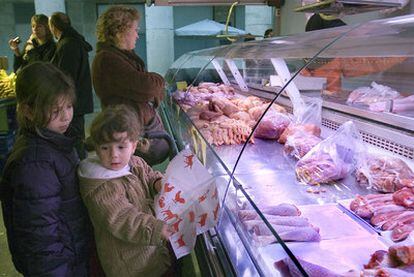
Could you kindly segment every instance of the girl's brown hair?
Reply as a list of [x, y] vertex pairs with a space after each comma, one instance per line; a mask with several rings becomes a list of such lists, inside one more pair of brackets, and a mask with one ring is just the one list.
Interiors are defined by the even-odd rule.
[[31, 21], [32, 26], [34, 23], [44, 26], [46, 30], [46, 40], [49, 41], [53, 40], [53, 36], [50, 30], [48, 23], [48, 18], [46, 15], [42, 14], [36, 14], [32, 16]]
[[96, 26], [96, 31], [97, 37], [99, 42], [105, 42], [109, 43], [113, 45], [117, 45], [118, 41], [116, 36], [118, 33], [122, 33], [129, 28], [132, 23], [139, 20], [140, 18], [138, 11], [134, 8], [122, 5], [117, 5], [111, 7], [99, 16]]
[[108, 106], [94, 118], [90, 129], [91, 137], [95, 146], [96, 147], [105, 143], [118, 142], [114, 135], [117, 133], [127, 133], [127, 138], [132, 141], [138, 141], [137, 147], [140, 151], [145, 152], [148, 150], [148, 141], [139, 137], [143, 130], [143, 126], [139, 120], [135, 111], [131, 108], [123, 104]]
[[59, 69], [50, 63], [40, 62], [36, 62], [26, 66], [18, 73], [16, 81], [17, 118], [20, 128], [24, 130], [34, 131], [46, 127], [51, 119], [52, 110], [57, 104], [60, 99], [67, 101], [74, 104], [76, 98], [74, 85], [72, 80]]

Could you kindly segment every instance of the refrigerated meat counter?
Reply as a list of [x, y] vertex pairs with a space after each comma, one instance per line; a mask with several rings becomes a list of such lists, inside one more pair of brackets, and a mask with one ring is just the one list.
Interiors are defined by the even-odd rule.
[[384, 265], [370, 260], [372, 254], [380, 253], [391, 256], [405, 251], [395, 251], [397, 241], [410, 248], [410, 233], [414, 228], [414, 207], [410, 201], [414, 196], [414, 143], [414, 107], [412, 103], [414, 88], [414, 47], [414, 16], [411, 15], [296, 35], [235, 44], [187, 53], [174, 62], [166, 75], [168, 96], [163, 106], [164, 122], [169, 126], [180, 149], [190, 148], [216, 179], [222, 205], [218, 225], [198, 239], [199, 257], [204, 257], [211, 276], [223, 275], [252, 276], [319, 276], [323, 274], [376, 274], [380, 272], [410, 272], [409, 262]]

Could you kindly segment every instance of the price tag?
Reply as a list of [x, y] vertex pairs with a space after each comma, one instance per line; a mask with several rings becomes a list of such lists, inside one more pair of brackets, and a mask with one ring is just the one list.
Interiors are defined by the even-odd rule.
[[180, 82], [176, 82], [177, 88], [177, 89], [182, 91], [186, 91], [187, 87], [188, 86], [186, 81], [178, 81]]
[[191, 130], [190, 129], [193, 144], [194, 152], [198, 157], [202, 164], [205, 165], [206, 163], [206, 153], [207, 147], [206, 143], [199, 133], [196, 129], [197, 128], [192, 127]]

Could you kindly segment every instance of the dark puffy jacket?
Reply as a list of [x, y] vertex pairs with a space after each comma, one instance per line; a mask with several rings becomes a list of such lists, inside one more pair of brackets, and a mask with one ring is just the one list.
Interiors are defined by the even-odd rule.
[[25, 66], [31, 63], [38, 61], [50, 62], [55, 52], [56, 48], [56, 44], [53, 39], [51, 39], [42, 45], [34, 47], [34, 48], [28, 51], [21, 56], [14, 56], [14, 67], [13, 65], [14, 72], [16, 72]]
[[82, 115], [93, 112], [93, 104], [92, 83], [88, 56], [88, 52], [92, 51], [92, 47], [75, 29], [71, 28], [65, 29], [57, 43], [55, 54], [51, 61], [54, 64], [70, 76], [75, 82], [77, 102], [76, 103], [74, 113], [75, 115]]
[[87, 266], [89, 259], [89, 250], [91, 227], [86, 210], [80, 197], [78, 180], [76, 172], [79, 159], [73, 148], [73, 140], [64, 136], [47, 130], [41, 130], [42, 136], [26, 132], [22, 133], [18, 138], [5, 167], [0, 185], [0, 199], [2, 203], [3, 217], [6, 228], [9, 247], [15, 267], [20, 272], [26, 276], [87, 276]]

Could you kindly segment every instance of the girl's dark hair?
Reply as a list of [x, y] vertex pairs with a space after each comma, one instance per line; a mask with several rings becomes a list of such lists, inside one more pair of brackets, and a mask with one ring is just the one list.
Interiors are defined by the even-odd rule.
[[17, 74], [16, 83], [17, 117], [20, 128], [24, 130], [36, 131], [40, 128], [46, 127], [51, 119], [51, 111], [61, 98], [74, 104], [76, 98], [74, 85], [72, 80], [59, 69], [50, 63], [42, 62], [35, 62], [26, 66]]
[[46, 31], [46, 37], [47, 41], [49, 41], [53, 40], [53, 36], [49, 28], [48, 22], [48, 18], [46, 15], [42, 14], [36, 14], [32, 16], [31, 20], [31, 24], [35, 23], [39, 25], [43, 25], [45, 27]]
[[52, 25], [60, 31], [62, 32], [70, 27], [71, 27], [71, 22], [69, 16], [64, 13], [60, 12], [56, 12], [52, 14], [50, 18], [50, 24]]
[[114, 137], [115, 133], [127, 133], [127, 138], [133, 141], [139, 140], [138, 146], [141, 151], [145, 152], [147, 141], [140, 140], [138, 138], [142, 131], [143, 127], [139, 120], [136, 112], [131, 108], [123, 104], [108, 106], [95, 117], [92, 123], [90, 130], [91, 136], [95, 147], [106, 143], [117, 142], [118, 140]]

